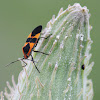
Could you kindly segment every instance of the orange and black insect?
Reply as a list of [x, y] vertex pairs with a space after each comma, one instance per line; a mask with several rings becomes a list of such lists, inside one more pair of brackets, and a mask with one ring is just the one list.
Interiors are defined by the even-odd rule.
[[[39, 73], [40, 73], [40, 72], [35, 64], [35, 62], [32, 55], [31, 54], [32, 50], [33, 52], [37, 52], [47, 55], [49, 55], [43, 52], [38, 51], [34, 51], [34, 49], [37, 45], [38, 42], [40, 38], [44, 38], [47, 39], [49, 36], [45, 38], [45, 37], [40, 37], [41, 29], [42, 31], [42, 26], [40, 25], [34, 29], [29, 35], [26, 41], [26, 42], [22, 48], [22, 50], [24, 55], [25, 56], [21, 59], [25, 64], [26, 65], [22, 67], [24, 67], [28, 64], [22, 60], [24, 60], [24, 59], [29, 60], [30, 60], [30, 59], [28, 59], [31, 55], [31, 60], [33, 62], [35, 67]], [[7, 65], [5, 66], [9, 66], [9, 65], [18, 61], [21, 61], [19, 60], [15, 60], [17, 61], [14, 61], [10, 63]]]

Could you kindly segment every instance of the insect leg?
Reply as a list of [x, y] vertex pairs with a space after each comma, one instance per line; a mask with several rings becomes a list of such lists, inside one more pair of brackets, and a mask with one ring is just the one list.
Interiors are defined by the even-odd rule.
[[44, 37], [39, 37], [36, 44], [35, 43], [35, 48], [37, 46], [38, 42], [40, 39], [40, 38], [44, 38], [45, 39], [49, 38], [52, 34], [48, 35], [50, 36]]
[[24, 58], [20, 60], [25, 64], [25, 65], [21, 67], [26, 67], [27, 63], [24, 61]]
[[36, 65], [35, 64], [34, 60], [31, 54], [31, 57], [35, 67], [39, 73], [40, 73], [40, 72]]
[[52, 34], [48, 35], [50, 36], [45, 37], [41, 37], [39, 38], [44, 38], [45, 39], [49, 38]]
[[[31, 59], [23, 59], [26, 60], [32, 61]], [[37, 63], [37, 61], [33, 61], [35, 62]]]
[[[26, 67], [27, 63], [23, 60], [27, 60], [32, 61], [34, 60], [26, 59], [23, 58], [21, 59], [22, 61], [25, 65], [21, 67]], [[36, 62], [35, 60], [34, 62]]]
[[46, 55], [50, 55], [48, 54], [40, 51], [36, 51], [32, 50], [35, 52], [41, 53]]

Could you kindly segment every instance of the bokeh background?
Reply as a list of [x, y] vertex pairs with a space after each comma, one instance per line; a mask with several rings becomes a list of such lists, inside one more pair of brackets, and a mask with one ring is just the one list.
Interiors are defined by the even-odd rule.
[[100, 49], [100, 35], [99, 31], [100, 21], [100, 0], [96, 1], [98, 0], [0, 0], [0, 91], [4, 91], [4, 89], [6, 86], [6, 81], [9, 81], [12, 86], [11, 80], [12, 74], [13, 76], [14, 74], [16, 83], [17, 83], [17, 78], [19, 73], [22, 69], [20, 62], [13, 64], [12, 65], [8, 67], [4, 67], [5, 65], [14, 60], [15, 60], [20, 57], [23, 57], [22, 51], [22, 47], [24, 44], [27, 37], [32, 30], [37, 26], [41, 24], [44, 29], [47, 23], [52, 17], [53, 14], [57, 15], [61, 7], [62, 7], [65, 9], [67, 8], [70, 3], [72, 5], [77, 2], [81, 4], [83, 6], [87, 6], [91, 14], [90, 23], [93, 27], [92, 31], [91, 32], [91, 37], [93, 41], [91, 52], [93, 55], [91, 59], [91, 61], [94, 61], [95, 63], [92, 72], [89, 77], [90, 78], [93, 80], [94, 88], [94, 99], [92, 100], [99, 100], [100, 98], [100, 77], [99, 79], [100, 73]]

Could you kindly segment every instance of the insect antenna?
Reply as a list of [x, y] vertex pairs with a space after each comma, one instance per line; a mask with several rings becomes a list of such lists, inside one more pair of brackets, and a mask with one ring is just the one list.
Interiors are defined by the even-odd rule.
[[14, 63], [24, 59], [24, 58], [19, 59], [21, 60], [16, 60], [9, 63], [4, 67], [6, 67]]

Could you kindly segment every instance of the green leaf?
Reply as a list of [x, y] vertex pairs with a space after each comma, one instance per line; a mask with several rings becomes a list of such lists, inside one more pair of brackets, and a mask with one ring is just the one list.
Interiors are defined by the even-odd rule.
[[[89, 12], [87, 8], [86, 7], [82, 7], [77, 3], [72, 6], [68, 6], [68, 7], [64, 12], [62, 7], [59, 12], [57, 17], [55, 19], [55, 15], [53, 15], [52, 19], [48, 22], [46, 27], [45, 28], [42, 32], [42, 36], [46, 37], [50, 35], [52, 35], [47, 39], [45, 39], [41, 38], [35, 50], [38, 50], [47, 53], [49, 53], [49, 55], [45, 55], [40, 53], [33, 53], [33, 57], [37, 63], [35, 61], [35, 63], [38, 68], [40, 72], [39, 74], [38, 72], [31, 61], [25, 60], [26, 63], [27, 61], [27, 66], [20, 72], [17, 85], [15, 84], [14, 79], [14, 75], [12, 78], [13, 87], [10, 86], [8, 82], [7, 81], [7, 85], [11, 92], [10, 94], [7, 93], [7, 89], [6, 88], [4, 95], [5, 93], [6, 98], [10, 100], [92, 100], [93, 96], [93, 88], [92, 81], [89, 79], [87, 77], [91, 71], [94, 64], [94, 62], [93, 61], [90, 65], [89, 63], [90, 57], [91, 59], [91, 55], [89, 52], [91, 48], [91, 45], [92, 41], [90, 37], [90, 30], [91, 28], [89, 24]], [[1, 100], [3, 100], [2, 97], [4, 96], [1, 96]]]

